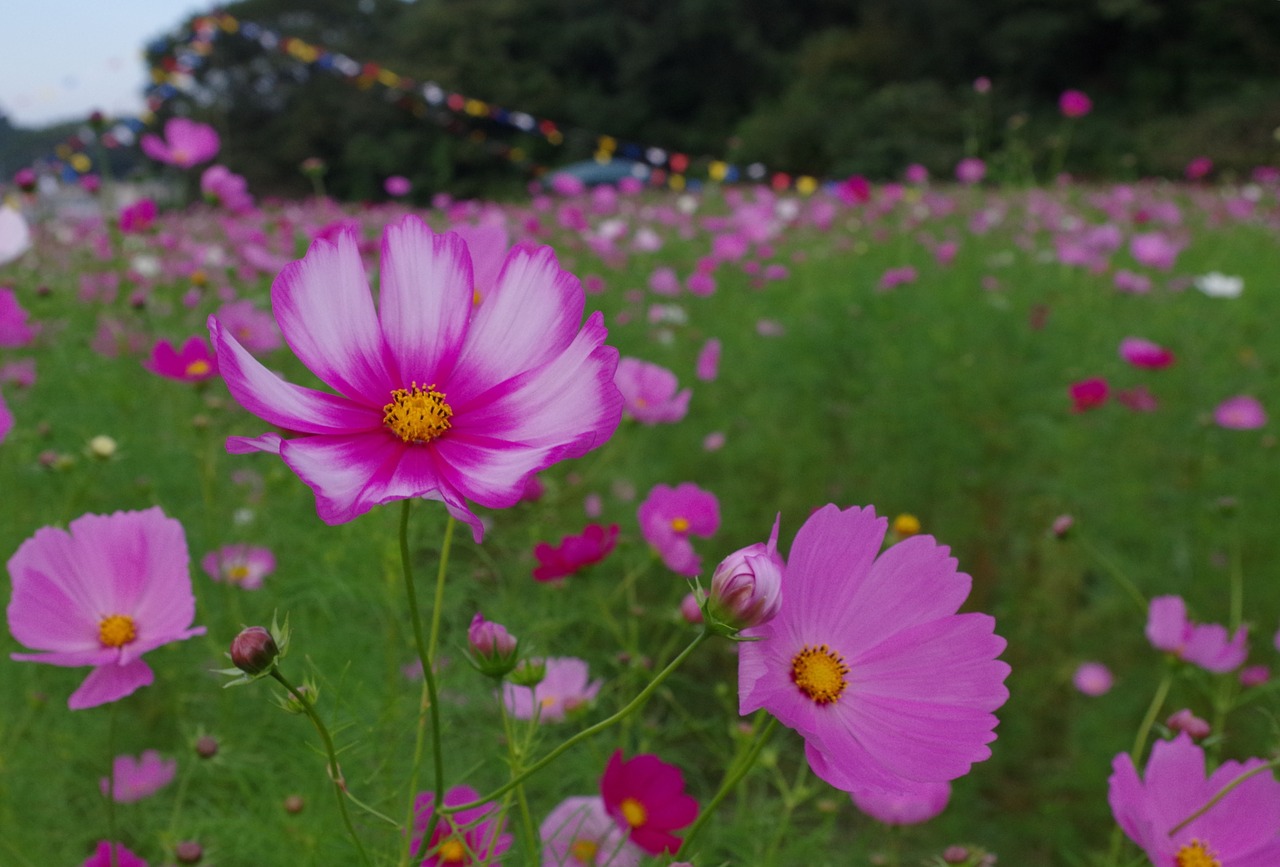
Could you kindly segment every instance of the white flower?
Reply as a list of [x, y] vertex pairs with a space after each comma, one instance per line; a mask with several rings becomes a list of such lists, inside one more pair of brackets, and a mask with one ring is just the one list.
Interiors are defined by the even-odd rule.
[[8, 206], [0, 206], [0, 265], [18, 258], [31, 246], [31, 235], [26, 222], [20, 212]]
[[1218, 272], [1211, 272], [1195, 278], [1195, 285], [1198, 289], [1209, 297], [1222, 298], [1238, 298], [1243, 292], [1243, 278], [1224, 275]]

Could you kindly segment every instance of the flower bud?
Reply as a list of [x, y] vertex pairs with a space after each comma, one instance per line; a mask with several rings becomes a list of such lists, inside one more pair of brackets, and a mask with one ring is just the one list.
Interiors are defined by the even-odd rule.
[[780, 520], [780, 513], [775, 520], [769, 541], [765, 544], [756, 543], [731, 554], [720, 563], [713, 574], [706, 609], [709, 623], [722, 625], [734, 631], [768, 622], [777, 614], [781, 604], [782, 579], [786, 565], [777, 552], [777, 542]]
[[263, 627], [255, 626], [246, 628], [237, 635], [231, 645], [230, 654], [233, 664], [239, 669], [249, 675], [258, 675], [269, 671], [274, 665], [280, 651], [270, 631]]
[[510, 673], [508, 680], [518, 686], [535, 687], [546, 678], [546, 664], [544, 659], [526, 659], [520, 661]]
[[202, 735], [197, 740], [195, 744], [195, 750], [198, 756], [203, 759], [210, 759], [217, 755], [219, 748], [219, 743], [217, 739], [209, 735]]
[[1184, 732], [1197, 741], [1208, 736], [1211, 732], [1211, 728], [1208, 722], [1194, 715], [1190, 709], [1184, 708], [1172, 714], [1165, 723], [1172, 730], [1178, 732]]
[[468, 637], [473, 665], [486, 676], [501, 678], [510, 672], [516, 666], [518, 651], [518, 640], [509, 634], [505, 627], [500, 624], [485, 620], [481, 613], [476, 613], [468, 629]]
[[203, 850], [200, 844], [194, 841], [181, 841], [175, 847], [174, 854], [179, 863], [185, 865], [192, 865], [199, 864], [203, 858]]

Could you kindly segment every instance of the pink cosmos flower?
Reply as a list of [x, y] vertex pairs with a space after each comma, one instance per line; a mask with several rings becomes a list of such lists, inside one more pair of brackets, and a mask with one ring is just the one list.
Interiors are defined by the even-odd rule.
[[1132, 388], [1120, 390], [1117, 394], [1118, 401], [1132, 411], [1137, 412], [1155, 412], [1158, 408], [1158, 399], [1144, 386], [1140, 385]]
[[884, 824], [894, 826], [921, 824], [934, 818], [945, 809], [949, 801], [952, 789], [950, 782], [927, 783], [910, 792], [890, 792], [878, 789], [856, 789], [850, 793], [854, 805], [862, 812]]
[[908, 165], [904, 173], [904, 178], [906, 182], [914, 185], [919, 185], [927, 183], [929, 178], [929, 172], [927, 168], [921, 164], [916, 163]]
[[147, 862], [128, 849], [122, 843], [111, 843], [105, 840], [99, 842], [94, 854], [84, 861], [80, 867], [148, 867]]
[[687, 481], [674, 488], [661, 484], [654, 487], [638, 509], [638, 521], [645, 539], [657, 552], [667, 567], [678, 574], [693, 577], [699, 573], [701, 560], [689, 540], [690, 535], [708, 538], [719, 529], [720, 519], [718, 501], [715, 495]]
[[677, 393], [678, 382], [675, 374], [664, 367], [634, 358], [624, 357], [618, 363], [614, 381], [624, 400], [626, 413], [641, 423], [648, 425], [678, 422], [686, 415], [692, 391], [688, 388]]
[[8, 433], [12, 430], [14, 423], [14, 418], [5, 401], [0, 393], [0, 443], [3, 443]]
[[1261, 428], [1267, 424], [1267, 414], [1259, 401], [1251, 396], [1239, 395], [1224, 400], [1216, 407], [1213, 414], [1215, 423], [1219, 426], [1227, 429], [1244, 430]]
[[981, 159], [974, 157], [968, 157], [961, 160], [957, 165], [955, 171], [955, 176], [962, 184], [971, 185], [978, 183], [983, 179], [986, 173], [986, 165]]
[[1130, 253], [1137, 262], [1145, 266], [1167, 271], [1172, 269], [1182, 246], [1161, 232], [1135, 234], [1130, 241]]
[[1105, 379], [1096, 377], [1070, 384], [1069, 393], [1073, 405], [1071, 410], [1076, 413], [1084, 412], [1102, 405], [1106, 402], [1109, 394], [1109, 386]]
[[603, 800], [598, 796], [578, 796], [567, 798], [554, 808], [540, 826], [539, 835], [543, 843], [542, 867], [638, 867], [646, 853], [627, 840], [625, 832], [611, 818]]
[[1267, 764], [1260, 758], [1224, 762], [1207, 777], [1204, 751], [1184, 732], [1173, 740], [1155, 742], [1142, 779], [1128, 753], [1117, 754], [1109, 781], [1108, 800], [1118, 825], [1146, 854], [1153, 865], [1181, 865], [1185, 867], [1263, 867], [1280, 863], [1280, 784], [1270, 772], [1258, 773], [1240, 782], [1203, 813], [1181, 827], [1177, 827], [1244, 774]]
[[212, 203], [218, 204], [233, 214], [243, 214], [253, 209], [254, 203], [253, 197], [248, 191], [248, 185], [244, 177], [234, 173], [223, 165], [212, 165], [202, 173], [200, 184], [202, 194]]
[[1213, 160], [1206, 156], [1198, 156], [1190, 161], [1185, 168], [1185, 175], [1187, 179], [1193, 181], [1202, 179], [1209, 175], [1213, 170], [1214, 166]]
[[141, 150], [151, 159], [181, 168], [188, 168], [211, 159], [216, 156], [220, 148], [220, 138], [212, 127], [186, 118], [174, 117], [165, 122], [164, 140], [154, 134], [143, 135], [139, 142]]
[[126, 234], [136, 234], [147, 231], [154, 225], [158, 211], [155, 201], [149, 198], [144, 198], [121, 209], [119, 216], [119, 229]]
[[143, 362], [143, 366], [152, 372], [164, 377], [186, 382], [198, 382], [215, 377], [218, 373], [217, 358], [210, 352], [207, 342], [201, 336], [192, 336], [185, 342], [180, 350], [175, 350], [170, 341], [160, 340], [154, 346], [150, 359]]
[[585, 296], [577, 279], [560, 268], [550, 248], [512, 248], [491, 291], [475, 306], [473, 270], [466, 244], [455, 234], [436, 235], [416, 216], [409, 215], [383, 230], [379, 308], [376, 312], [353, 234], [341, 231], [335, 242], [315, 240], [305, 258], [286, 266], [272, 286], [272, 304], [278, 324], [292, 349], [337, 395], [289, 384], [255, 361], [214, 316], [209, 322], [224, 379], [236, 401], [259, 417], [299, 436], [288, 439], [275, 432], [227, 439], [230, 453], [264, 451], [277, 454], [315, 492], [319, 517], [330, 524], [347, 522], [377, 505], [412, 496], [442, 501], [452, 516], [469, 524], [478, 543], [484, 527], [466, 501], [501, 509], [518, 503], [531, 476], [555, 462], [582, 455], [607, 441], [620, 421], [623, 399], [613, 383], [618, 351], [606, 345], [602, 314], [595, 312], [582, 324]]
[[1183, 660], [1215, 673], [1230, 672], [1242, 665], [1247, 656], [1247, 626], [1241, 626], [1229, 638], [1227, 628], [1218, 624], [1197, 624], [1187, 619], [1185, 601], [1176, 594], [1151, 598], [1145, 634], [1149, 641], [1156, 649], [1171, 653]]
[[533, 579], [544, 582], [561, 579], [576, 573], [587, 566], [600, 562], [612, 552], [616, 544], [620, 526], [614, 524], [606, 528], [597, 524], [589, 524], [580, 535], [565, 535], [557, 547], [543, 542], [534, 547], [534, 554], [539, 564], [533, 571]]
[[595, 699], [602, 685], [601, 679], [590, 681], [587, 661], [571, 657], [552, 657], [545, 660], [546, 672], [544, 679], [533, 688], [503, 683], [503, 699], [509, 712], [517, 719], [532, 719], [536, 716], [541, 722], [559, 722], [565, 720], [566, 714], [586, 705]]
[[680, 768], [661, 761], [656, 755], [644, 754], [623, 761], [621, 750], [617, 750], [610, 758], [600, 783], [601, 795], [606, 809], [619, 828], [629, 833], [629, 841], [649, 854], [675, 853], [680, 847], [682, 840], [670, 833], [691, 824], [698, 815], [698, 803], [684, 791], [685, 785]]
[[225, 582], [247, 590], [254, 590], [260, 588], [264, 578], [276, 569], [276, 558], [269, 548], [240, 544], [228, 545], [206, 554], [201, 561], [202, 568], [214, 581]]
[[1123, 338], [1119, 346], [1119, 354], [1122, 359], [1135, 367], [1151, 369], [1161, 369], [1172, 365], [1176, 359], [1173, 352], [1153, 342], [1140, 338], [1132, 336]]
[[1270, 671], [1268, 667], [1264, 665], [1255, 665], [1253, 666], [1246, 666], [1241, 669], [1238, 674], [1238, 679], [1243, 687], [1249, 688], [1259, 686], [1267, 682], [1270, 678]]
[[0, 347], [18, 348], [26, 346], [34, 340], [37, 332], [27, 322], [28, 314], [20, 305], [13, 290], [7, 287], [0, 287]]
[[1073, 684], [1078, 691], [1087, 696], [1096, 697], [1106, 694], [1113, 687], [1113, 675], [1107, 666], [1098, 662], [1084, 662], [1079, 665], [1072, 677]]
[[1208, 736], [1211, 732], [1211, 727], [1208, 722], [1194, 715], [1190, 709], [1183, 708], [1170, 716], [1166, 721], [1165, 725], [1174, 732], [1184, 732], [1197, 741]]
[[994, 619], [981, 613], [955, 613], [969, 593], [971, 579], [930, 535], [914, 535], [880, 553], [888, 523], [870, 507], [843, 510], [828, 504], [812, 514], [798, 532], [787, 560], [781, 611], [772, 621], [742, 633], [761, 640], [739, 644], [739, 710], [743, 716], [763, 707], [805, 738], [808, 763], [818, 776], [838, 789], [920, 793], [924, 784], [943, 782], [965, 775], [973, 763], [988, 758], [997, 720], [993, 713], [1009, 696], [1004, 684], [1010, 667], [996, 658], [1006, 645], [993, 631]]
[[100, 778], [100, 790], [104, 796], [113, 791], [116, 803], [131, 803], [148, 797], [170, 783], [176, 774], [177, 764], [176, 759], [165, 760], [156, 750], [147, 750], [136, 758], [129, 755], [118, 755], [113, 762], [114, 788], [107, 777]]
[[384, 182], [384, 190], [390, 196], [398, 198], [407, 195], [412, 189], [412, 184], [409, 179], [401, 175], [393, 175], [386, 178]]
[[12, 659], [72, 667], [94, 666], [93, 670], [68, 700], [69, 708], [81, 709], [115, 701], [152, 682], [154, 674], [141, 657], [146, 652], [167, 643], [203, 634], [204, 627], [190, 627], [196, 609], [189, 576], [187, 547], [182, 525], [156, 507], [145, 511], [83, 516], [72, 521], [67, 530], [46, 526], [22, 543], [8, 563], [13, 593], [7, 610], [9, 629], [17, 641], [41, 653], [15, 653]]
[[1067, 90], [1060, 95], [1059, 102], [1059, 108], [1062, 115], [1068, 118], [1078, 118], [1089, 114], [1092, 109], [1092, 101], [1084, 92], [1077, 90]]
[[1141, 274], [1124, 269], [1116, 270], [1113, 280], [1113, 284], [1118, 291], [1136, 294], [1145, 294], [1151, 290], [1151, 279], [1147, 275]]
[[[512, 844], [511, 834], [504, 833], [505, 821], [498, 816], [498, 805], [493, 803], [443, 816], [436, 824], [429, 841], [423, 841], [434, 811], [434, 792], [422, 792], [415, 799], [414, 833], [411, 852], [415, 858], [421, 858], [420, 867], [461, 867], [465, 865], [490, 865], [498, 863]], [[474, 789], [461, 784], [446, 791], [443, 800], [446, 806], [462, 805], [476, 800], [481, 796]]]
[[678, 295], [681, 287], [679, 279], [674, 269], [667, 266], [657, 267], [651, 274], [648, 284], [651, 291], [658, 295], [669, 296]]
[[8, 206], [0, 205], [0, 266], [16, 259], [29, 249], [31, 245], [31, 237], [30, 230], [22, 214], [17, 210]]
[[244, 348], [253, 352], [271, 352], [278, 348], [282, 341], [278, 327], [270, 313], [260, 310], [250, 300], [237, 300], [224, 303], [214, 315], [228, 332], [232, 334]]
[[716, 338], [709, 338], [704, 344], [697, 356], [695, 368], [697, 379], [704, 381], [714, 381], [717, 377], [721, 351], [721, 341]]
[[918, 277], [917, 271], [912, 265], [887, 269], [884, 273], [876, 286], [879, 291], [890, 291], [898, 286], [913, 283]]

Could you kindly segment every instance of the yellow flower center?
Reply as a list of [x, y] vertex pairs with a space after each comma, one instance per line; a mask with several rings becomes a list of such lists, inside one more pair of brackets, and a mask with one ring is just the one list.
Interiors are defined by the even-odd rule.
[[683, 517], [675, 517], [670, 521], [672, 529], [678, 533], [687, 533], [690, 526], [689, 520]]
[[631, 827], [636, 828], [645, 825], [647, 818], [647, 811], [643, 804], [636, 799], [632, 798], [626, 798], [621, 802], [620, 809], [624, 818]]
[[474, 288], [472, 301], [473, 307], [479, 307], [483, 300], [483, 296], [481, 292], [478, 288]]
[[173, 148], [170, 154], [173, 164], [184, 166], [190, 162], [190, 155], [185, 149], [179, 148]]
[[467, 857], [467, 850], [465, 844], [456, 837], [450, 837], [441, 843], [437, 851], [437, 859], [440, 863], [449, 864], [464, 864]]
[[105, 647], [120, 647], [133, 641], [136, 637], [136, 629], [133, 619], [126, 615], [114, 614], [103, 618], [100, 622], [99, 635], [100, 643]]
[[228, 568], [226, 575], [227, 579], [232, 582], [240, 582], [246, 579], [249, 575], [249, 568], [243, 564], [237, 564]]
[[1190, 843], [1181, 847], [1175, 855], [1176, 867], [1222, 867], [1222, 863], [1211, 851], [1205, 842], [1194, 839]]
[[838, 653], [832, 651], [824, 644], [816, 647], [806, 645], [792, 660], [791, 679], [804, 694], [816, 704], [823, 705], [835, 702], [847, 686], [846, 676], [849, 672], [849, 668]]
[[570, 848], [570, 855], [577, 862], [586, 865], [594, 865], [599, 846], [595, 841], [587, 839], [578, 839], [573, 842]]
[[384, 424], [405, 443], [427, 443], [441, 436], [450, 429], [453, 410], [445, 400], [445, 395], [435, 390], [434, 385], [421, 389], [414, 383], [410, 389], [397, 389], [392, 392], [392, 401], [384, 406]]
[[209, 362], [203, 359], [199, 359], [189, 363], [184, 370], [187, 376], [203, 376], [209, 373], [211, 369]]

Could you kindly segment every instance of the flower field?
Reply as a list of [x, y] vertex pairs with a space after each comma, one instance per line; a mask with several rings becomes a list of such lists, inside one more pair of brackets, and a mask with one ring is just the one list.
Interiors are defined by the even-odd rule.
[[913, 178], [903, 184], [834, 183], [806, 195], [744, 184], [669, 193], [632, 185], [548, 189], [516, 203], [436, 199], [433, 206], [256, 200], [223, 168], [201, 203], [161, 210], [142, 201], [102, 219], [71, 219], [17, 195], [31, 243], [0, 222], [0, 503], [0, 543], [9, 575], [0, 692], [0, 863], [17, 867], [90, 864], [918, 865], [1258, 865], [1280, 863], [1280, 784], [1276, 784], [1280, 515], [1274, 411], [1280, 406], [1280, 173], [1263, 168], [1246, 180], [1007, 188]]

